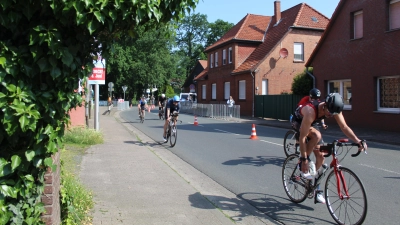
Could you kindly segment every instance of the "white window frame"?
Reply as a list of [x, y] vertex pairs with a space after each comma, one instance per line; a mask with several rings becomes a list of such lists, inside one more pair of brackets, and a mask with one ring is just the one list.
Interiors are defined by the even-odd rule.
[[239, 86], [239, 99], [241, 100], [245, 100], [246, 98], [246, 81], [244, 80], [240, 80], [239, 83], [238, 88]]
[[224, 99], [227, 100], [229, 99], [230, 95], [230, 82], [225, 82], [224, 85]]
[[[328, 93], [333, 93], [335, 92], [340, 94], [343, 98], [345, 104], [344, 105], [344, 109], [347, 110], [351, 110], [352, 108], [350, 101], [351, 97], [352, 97], [352, 93], [351, 92], [346, 94], [345, 96], [344, 91], [344, 87], [345, 87], [344, 83], [346, 82], [350, 82], [351, 85], [351, 79], [344, 79], [342, 80], [329, 80], [328, 83]], [[338, 91], [334, 90], [331, 90], [330, 82], [331, 83], [339, 83]], [[347, 95], [347, 99], [345, 99], [346, 97]], [[351, 91], [351, 88], [350, 89]]]
[[210, 68], [213, 68], [214, 58], [214, 56], [212, 52], [210, 55]]
[[232, 58], [233, 56], [232, 47], [229, 47], [228, 52], [228, 63], [231, 64], [232, 64]]
[[226, 65], [226, 49], [223, 49], [222, 60], [223, 65]]
[[213, 83], [212, 86], [212, 100], [216, 100], [216, 83]]
[[218, 67], [218, 52], [215, 52], [215, 67]]
[[[395, 113], [400, 113], [400, 106], [399, 108], [395, 108], [381, 107], [380, 103], [381, 97], [380, 93], [381, 91], [381, 80], [385, 79], [394, 78], [400, 79], [400, 76], [384, 76], [386, 77], [381, 77], [377, 78], [377, 107], [378, 111], [382, 112]], [[400, 90], [398, 90], [397, 100], [400, 101]], [[400, 83], [397, 88], [400, 89]]]
[[206, 85], [202, 85], [202, 99], [205, 100], [206, 100]]
[[[389, 4], [389, 29], [392, 30], [396, 29], [400, 29], [400, 23], [399, 25], [400, 17], [400, 12], [396, 14], [397, 13], [391, 13], [392, 9], [396, 3], [396, 7], [400, 7], [400, 0], [391, 0]], [[396, 21], [395, 25], [393, 25], [393, 21]], [[393, 27], [394, 26], [396, 27]]]
[[294, 56], [294, 61], [304, 61], [304, 43], [300, 42], [294, 42], [294, 52], [293, 50], [294, 54], [293, 54]]
[[262, 95], [268, 95], [268, 80], [266, 79], [264, 80], [262, 80]]
[[[355, 12], [353, 15], [353, 39], [359, 39], [363, 37], [363, 11], [362, 10]], [[360, 18], [361, 21], [360, 34], [361, 32], [360, 36], [356, 36], [357, 32], [358, 32], [356, 24], [357, 20], [358, 22], [357, 18]]]

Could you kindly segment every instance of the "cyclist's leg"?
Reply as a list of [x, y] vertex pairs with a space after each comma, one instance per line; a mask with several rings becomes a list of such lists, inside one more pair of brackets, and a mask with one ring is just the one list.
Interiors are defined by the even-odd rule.
[[167, 117], [169, 109], [165, 109], [164, 114], [165, 118], [164, 129], [163, 133], [163, 137], [166, 137], [166, 130], [168, 125], [168, 121]]
[[321, 133], [318, 127], [319, 126], [313, 126], [313, 137], [317, 137], [318, 138], [318, 142], [316, 144], [314, 149], [313, 150], [316, 160], [315, 164], [316, 166], [316, 170], [318, 170], [324, 162], [325, 158], [323, 153], [319, 151], [321, 143], [322, 145], [323, 143], [323, 141]]

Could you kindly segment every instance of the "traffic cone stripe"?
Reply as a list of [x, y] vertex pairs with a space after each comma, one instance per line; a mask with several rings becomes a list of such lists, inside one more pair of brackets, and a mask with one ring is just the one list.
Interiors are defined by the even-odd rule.
[[256, 134], [255, 124], [253, 124], [252, 127], [252, 131], [250, 139], [258, 139], [257, 135]]
[[198, 125], [197, 116], [195, 114], [194, 119], [194, 125], [197, 126]]

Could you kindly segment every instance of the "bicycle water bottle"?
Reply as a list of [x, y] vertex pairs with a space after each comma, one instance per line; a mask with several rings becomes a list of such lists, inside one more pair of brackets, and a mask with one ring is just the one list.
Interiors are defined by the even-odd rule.
[[310, 160], [309, 163], [309, 171], [310, 175], [314, 176], [315, 174], [316, 176], [316, 167], [314, 162]]

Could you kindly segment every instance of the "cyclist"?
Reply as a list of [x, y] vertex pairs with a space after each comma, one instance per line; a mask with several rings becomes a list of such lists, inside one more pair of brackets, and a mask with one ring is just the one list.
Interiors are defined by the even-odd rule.
[[[180, 99], [179, 97], [175, 95], [173, 98], [169, 99], [168, 100], [166, 103], [166, 108], [165, 106], [164, 114], [166, 119], [164, 124], [163, 137], [164, 142], [166, 142], [167, 141], [166, 136], [166, 130], [169, 122], [171, 118], [170, 119], [170, 115], [174, 112], [178, 112], [179, 114], [180, 104]], [[175, 122], [176, 124], [176, 121]]]
[[[354, 142], [359, 143], [359, 151], [367, 150], [367, 144], [362, 145], [361, 140], [356, 136], [352, 130], [346, 123], [342, 112], [344, 105], [342, 96], [337, 93], [331, 93], [326, 97], [325, 101], [317, 104], [308, 103], [298, 109], [296, 114], [301, 120], [299, 140], [300, 148], [300, 168], [302, 176], [308, 179], [313, 179], [309, 172], [309, 156], [313, 150], [316, 157], [316, 170], [318, 170], [324, 162], [323, 154], [320, 154], [319, 149], [314, 148], [321, 139], [321, 132], [312, 126], [315, 122], [323, 118], [329, 118], [334, 117], [337, 123], [345, 135]], [[316, 191], [314, 203], [325, 203], [322, 191], [318, 187]], [[306, 142], [307, 137], [308, 141]]]
[[165, 94], [161, 94], [161, 98], [160, 96], [158, 101], [159, 109], [159, 116], [161, 116], [160, 113], [161, 115], [161, 110], [164, 110], [164, 107], [166, 102], [166, 98]]
[[147, 101], [146, 101], [144, 96], [142, 96], [140, 101], [139, 102], [138, 106], [139, 114], [139, 118], [141, 114], [140, 114], [142, 111], [143, 115], [143, 119], [145, 116], [145, 109], [147, 105]]

